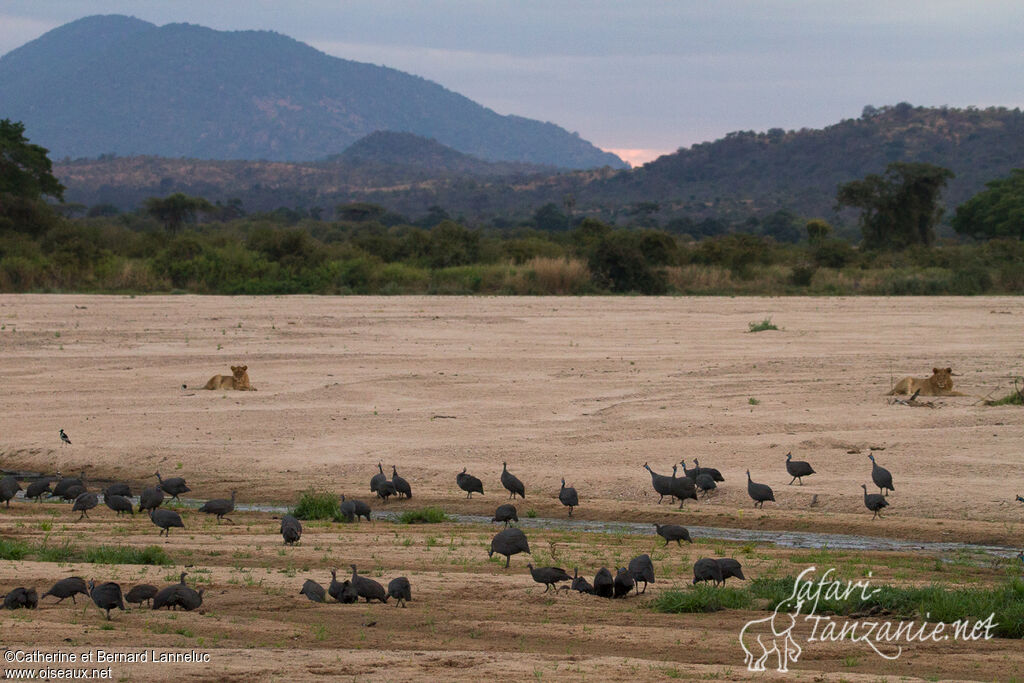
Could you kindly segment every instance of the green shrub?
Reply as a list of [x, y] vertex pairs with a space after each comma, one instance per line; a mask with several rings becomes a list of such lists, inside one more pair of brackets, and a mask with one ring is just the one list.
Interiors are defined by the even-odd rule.
[[430, 506], [425, 508], [404, 511], [398, 518], [398, 523], [405, 524], [443, 523], [450, 520], [447, 514], [439, 507]]
[[25, 543], [21, 541], [10, 539], [0, 539], [0, 560], [21, 560], [29, 553], [29, 546]]
[[35, 555], [37, 560], [45, 562], [67, 562], [74, 558], [77, 549], [66, 539], [62, 544], [53, 546], [49, 545], [48, 541], [44, 540], [35, 550]]
[[311, 489], [302, 493], [296, 507], [290, 510], [289, 514], [301, 520], [323, 520], [342, 521], [339, 498], [332, 493], [322, 491], [318, 492]]

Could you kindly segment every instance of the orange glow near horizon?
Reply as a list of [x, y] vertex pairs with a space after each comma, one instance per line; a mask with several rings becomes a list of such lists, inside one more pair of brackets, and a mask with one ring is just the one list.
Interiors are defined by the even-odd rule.
[[603, 151], [611, 152], [634, 167], [638, 167], [663, 155], [675, 152], [675, 150], [645, 149], [641, 148], [608, 148]]

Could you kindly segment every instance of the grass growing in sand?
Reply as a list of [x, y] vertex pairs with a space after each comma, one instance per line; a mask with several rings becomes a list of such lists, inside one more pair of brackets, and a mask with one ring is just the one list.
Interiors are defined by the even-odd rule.
[[770, 317], [766, 317], [760, 321], [756, 321], [748, 323], [748, 331], [751, 333], [773, 330], [780, 330], [772, 321]]
[[86, 562], [101, 564], [128, 564], [159, 565], [163, 566], [173, 564], [172, 560], [161, 547], [152, 545], [142, 548], [100, 545], [86, 549], [84, 556]]
[[291, 515], [301, 520], [320, 520], [343, 521], [340, 512], [339, 500], [333, 493], [321, 491], [307, 490], [301, 494], [298, 504], [290, 511]]
[[443, 523], [450, 520], [449, 516], [440, 508], [435, 506], [430, 506], [424, 508], [406, 511], [401, 514], [398, 519], [398, 523], [405, 524]]

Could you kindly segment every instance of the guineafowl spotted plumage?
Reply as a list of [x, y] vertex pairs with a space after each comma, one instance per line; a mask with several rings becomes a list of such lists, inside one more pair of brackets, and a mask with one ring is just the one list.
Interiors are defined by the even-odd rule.
[[149, 513], [152, 523], [161, 529], [160, 535], [169, 537], [169, 529], [175, 527], [184, 528], [184, 525], [179, 514], [175, 511], [159, 508], [160, 509], [150, 510]]
[[280, 532], [283, 538], [285, 545], [292, 545], [300, 540], [302, 533], [302, 526], [298, 519], [290, 515], [284, 515], [281, 520]]
[[127, 483], [114, 483], [107, 486], [102, 492], [105, 497], [109, 495], [117, 495], [129, 498], [133, 497], [130, 487]]
[[387, 591], [388, 597], [396, 600], [396, 607], [406, 608], [405, 601], [412, 601], [411, 594], [411, 586], [409, 580], [405, 577], [397, 577], [389, 582]]
[[689, 543], [693, 543], [691, 537], [687, 529], [681, 526], [672, 524], [662, 525], [655, 523], [656, 533], [664, 539], [666, 547], [672, 541], [676, 541], [677, 545], [681, 546], [681, 540], [685, 540]]
[[134, 508], [130, 499], [122, 495], [114, 494], [104, 494], [104, 504], [110, 509], [116, 512], [120, 516], [126, 512], [134, 516]]
[[140, 604], [144, 602], [151, 602], [156, 595], [158, 591], [157, 587], [149, 584], [140, 584], [131, 588], [128, 593], [124, 596], [124, 600], [129, 603], [142, 605]]
[[503, 462], [503, 469], [500, 480], [503, 487], [510, 492], [509, 499], [514, 499], [517, 495], [522, 498], [525, 498], [525, 488], [522, 482], [514, 475], [507, 471], [507, 462]]
[[627, 568], [619, 568], [614, 580], [614, 598], [620, 598], [627, 597], [630, 592], [634, 588], [635, 584], [631, 574]]
[[717, 485], [712, 476], [705, 473], [700, 473], [695, 480], [695, 487], [701, 491], [703, 497], [708, 498], [711, 493], [717, 489]]
[[158, 478], [159, 486], [163, 491], [177, 500], [180, 500], [178, 495], [189, 492], [192, 490], [186, 485], [185, 479], [181, 477], [174, 477], [164, 480], [158, 471], [154, 474]]
[[718, 565], [721, 572], [721, 578], [723, 586], [728, 578], [733, 577], [743, 580], [745, 579], [740, 562], [731, 558], [721, 558], [715, 560]]
[[336, 578], [336, 570], [332, 569], [331, 572], [332, 579], [327, 592], [338, 602], [345, 604], [351, 604], [357, 602], [359, 597], [357, 592], [348, 579], [343, 582], [338, 582]]
[[674, 496], [672, 477], [656, 473], [650, 468], [649, 464], [645, 462], [643, 468], [648, 470], [652, 481], [652, 486], [659, 495], [659, 503], [660, 505], [665, 495]]
[[748, 494], [755, 502], [755, 507], [761, 507], [763, 510], [763, 503], [767, 501], [775, 502], [774, 494], [770, 486], [752, 481], [749, 470], [747, 470], [748, 482]]
[[472, 494], [476, 492], [482, 495], [484, 494], [481, 480], [473, 475], [467, 474], [465, 467], [462, 472], [457, 474], [456, 481], [460, 489], [467, 492], [467, 498], [471, 498]]
[[[649, 555], [643, 554], [630, 560], [628, 568], [629, 572], [635, 583], [638, 594], [646, 591], [647, 583], [655, 583], [654, 571], [653, 564]], [[639, 591], [639, 584], [642, 580], [644, 587], [643, 591]]]
[[513, 521], [518, 522], [517, 510], [513, 504], [501, 504], [496, 510], [492, 522], [504, 522], [506, 528], [508, 527], [510, 522]]
[[564, 581], [570, 581], [573, 577], [569, 576], [562, 568], [556, 567], [548, 567], [534, 568], [531, 562], [526, 565], [529, 569], [532, 577], [535, 582], [546, 585], [545, 593], [551, 589], [556, 587], [556, 583]]
[[53, 596], [58, 598], [57, 604], [68, 598], [72, 599], [73, 603], [76, 603], [75, 594], [89, 595], [88, 587], [84, 579], [76, 576], [72, 576], [58, 581], [47, 591], [43, 593], [40, 599], [44, 598], [48, 596]]
[[14, 476], [8, 475], [0, 479], [0, 502], [4, 502], [6, 507], [9, 507], [10, 500], [16, 496], [17, 492], [21, 490], [21, 486]]
[[677, 477], [677, 466], [673, 464], [673, 474], [671, 478], [671, 485], [672, 495], [680, 501], [679, 509], [683, 509], [685, 500], [690, 499], [697, 500], [695, 481], [688, 477]]
[[862, 484], [862, 488], [864, 492], [864, 504], [866, 508], [874, 513], [872, 519], [873, 520], [878, 517], [881, 517], [880, 511], [889, 505], [884, 495], [880, 494], [869, 494], [866, 489], [866, 485]]
[[199, 512], [215, 515], [219, 524], [222, 519], [227, 519], [231, 524], [235, 523], [227, 515], [233, 511], [235, 507], [236, 490], [231, 490], [231, 499], [215, 499], [209, 500], [199, 508]]
[[29, 588], [19, 587], [10, 591], [5, 597], [3, 603], [3, 607], [10, 610], [19, 609], [34, 609], [37, 607], [39, 598], [35, 588]]
[[38, 503], [44, 494], [49, 496], [53, 494], [50, 487], [55, 477], [46, 476], [33, 482], [26, 487], [26, 499], [35, 499]]
[[138, 507], [140, 512], [154, 510], [161, 506], [165, 498], [165, 494], [162, 488], [156, 486], [145, 488], [140, 495]]
[[561, 488], [559, 494], [559, 499], [561, 503], [569, 508], [568, 516], [572, 518], [573, 508], [579, 505], [577, 492], [575, 488], [571, 487], [566, 487], [564, 478], [561, 479]]
[[371, 509], [369, 505], [362, 501], [358, 500], [348, 500], [343, 493], [340, 499], [340, 514], [350, 522], [356, 522], [360, 517], [364, 517], [367, 521], [371, 521]]
[[593, 587], [593, 593], [598, 596], [610, 599], [614, 597], [614, 578], [610, 571], [603, 566], [595, 575]]
[[571, 590], [575, 590], [581, 593], [592, 594], [594, 591], [593, 587], [585, 578], [578, 576], [578, 568], [574, 568], [574, 574], [571, 586]]
[[110, 621], [110, 610], [115, 608], [124, 611], [125, 607], [122, 593], [120, 585], [114, 582], [106, 582], [97, 586], [91, 579], [88, 584], [90, 595], [95, 605], [101, 609], [106, 611], [106, 619]]
[[872, 471], [871, 475], [873, 483], [879, 488], [882, 495], [886, 495], [886, 491], [890, 492], [894, 492], [892, 477], [891, 473], [886, 469], [878, 465], [873, 454], [869, 454], [869, 458], [872, 462]]
[[815, 474], [815, 471], [807, 461], [796, 461], [792, 460], [792, 452], [786, 454], [786, 466], [787, 472], [792, 478], [790, 485], [795, 481], [799, 481], [799, 485], [802, 485], [802, 477]]
[[697, 458], [694, 458], [695, 467], [694, 474], [698, 475], [702, 473], [709, 474], [715, 482], [724, 482], [724, 478], [718, 469], [707, 467], [701, 467]]
[[[68, 489], [78, 486], [84, 488], [85, 471], [84, 471], [77, 477], [64, 478], [58, 470], [58, 478], [52, 493], [53, 497], [59, 497], [68, 500], [67, 495]], [[72, 501], [75, 496], [71, 496]]]
[[383, 472], [383, 468], [382, 463], [379, 462], [378, 465], [379, 472], [372, 477], [370, 483], [370, 492], [376, 493], [378, 489], [380, 483], [386, 481], [386, 476]]
[[385, 604], [388, 599], [388, 595], [383, 586], [378, 582], [372, 579], [357, 574], [356, 564], [351, 564], [352, 574], [350, 581], [353, 586], [354, 586], [359, 597], [364, 598], [368, 604], [372, 600], [377, 600]]
[[513, 527], [509, 527], [499, 532], [493, 537], [489, 551], [489, 557], [492, 557], [495, 553], [506, 556], [506, 563], [505, 568], [509, 567], [511, 555], [524, 552], [530, 553], [528, 541], [525, 535], [520, 529]]
[[300, 595], [305, 595], [309, 601], [321, 603], [325, 602], [325, 590], [319, 583], [307, 578], [299, 592]]
[[710, 581], [716, 586], [722, 582], [721, 570], [717, 562], [711, 558], [701, 558], [696, 561], [693, 566], [694, 577], [692, 583], [695, 585], [700, 582], [706, 582]]
[[99, 503], [99, 499], [97, 493], [87, 492], [83, 492], [76, 497], [72, 509], [73, 512], [77, 511], [81, 513], [79, 519], [80, 520], [85, 517], [88, 517], [87, 511], [95, 508]]
[[386, 480], [378, 483], [377, 492], [378, 497], [382, 499], [384, 503], [387, 503], [389, 497], [398, 494], [397, 489], [392, 481]]
[[411, 487], [407, 480], [398, 475], [396, 468], [393, 464], [393, 476], [391, 481], [398, 495], [406, 499], [411, 499], [412, 497]]

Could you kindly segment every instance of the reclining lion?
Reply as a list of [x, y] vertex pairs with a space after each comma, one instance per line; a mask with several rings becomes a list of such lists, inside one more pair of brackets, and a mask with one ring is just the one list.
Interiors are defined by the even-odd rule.
[[256, 387], [251, 386], [246, 364], [241, 366], [231, 366], [232, 375], [215, 375], [207, 382], [204, 388], [209, 390], [226, 389], [245, 391], [256, 391]]
[[888, 395], [907, 394], [913, 394], [919, 391], [921, 396], [963, 396], [964, 394], [953, 390], [952, 369], [948, 368], [933, 368], [933, 373], [930, 377], [921, 379], [910, 377], [906, 377], [898, 382]]

